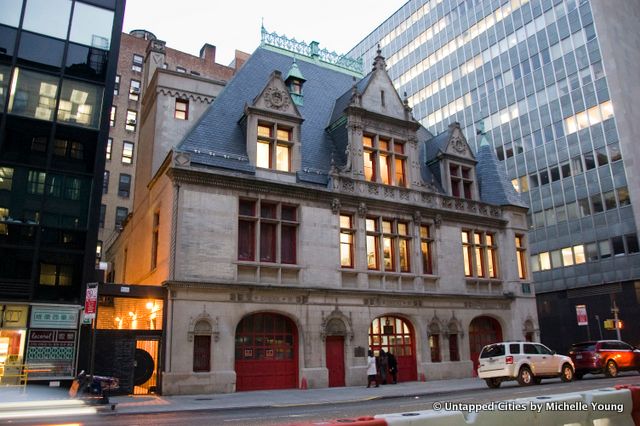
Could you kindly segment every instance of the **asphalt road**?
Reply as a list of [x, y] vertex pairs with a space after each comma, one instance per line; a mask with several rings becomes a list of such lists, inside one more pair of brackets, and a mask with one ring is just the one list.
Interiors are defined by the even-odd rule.
[[436, 395], [391, 398], [336, 404], [265, 408], [189, 411], [139, 415], [130, 415], [114, 413], [105, 413], [92, 416], [60, 418], [41, 420], [36, 423], [32, 420], [10, 421], [15, 425], [35, 424], [44, 425], [67, 425], [71, 424], [121, 426], [151, 425], [155, 426], [182, 425], [197, 425], [261, 426], [286, 425], [298, 422], [325, 421], [343, 418], [354, 418], [367, 415], [431, 410], [434, 402], [469, 402], [478, 403], [591, 390], [614, 386], [618, 384], [640, 384], [640, 376], [632, 373], [626, 373], [617, 378], [611, 379], [595, 376], [587, 376], [582, 380], [564, 384], [558, 379], [544, 380], [541, 385], [521, 387], [515, 382], [503, 383], [500, 389], [485, 389], [470, 391], [462, 391]]

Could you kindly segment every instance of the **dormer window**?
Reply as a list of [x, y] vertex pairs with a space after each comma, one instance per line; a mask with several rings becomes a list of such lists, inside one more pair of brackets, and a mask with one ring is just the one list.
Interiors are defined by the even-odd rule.
[[303, 85], [306, 80], [303, 76], [297, 64], [295, 58], [290, 70], [288, 72], [286, 77], [285, 82], [293, 101], [297, 105], [303, 105]]
[[450, 163], [449, 168], [451, 191], [451, 196], [468, 199], [473, 199], [473, 169], [472, 167], [454, 163]]
[[372, 135], [365, 135], [362, 140], [364, 152], [364, 166], [363, 168], [365, 180], [375, 182], [391, 185], [406, 187], [407, 183], [406, 172], [406, 161], [404, 141]]
[[272, 169], [280, 171], [291, 172], [291, 154], [293, 143], [293, 131], [292, 127], [279, 125], [280, 124], [260, 121], [258, 124], [257, 135], [256, 166], [261, 168]]
[[292, 81], [290, 85], [290, 90], [292, 94], [301, 95], [302, 93], [302, 85], [300, 81], [294, 80], [296, 81]]

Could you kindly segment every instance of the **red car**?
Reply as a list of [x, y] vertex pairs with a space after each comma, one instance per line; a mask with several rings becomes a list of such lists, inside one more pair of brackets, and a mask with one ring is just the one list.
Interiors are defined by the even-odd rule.
[[616, 377], [619, 371], [630, 370], [638, 370], [640, 373], [640, 349], [634, 347], [624, 342], [617, 340], [602, 340], [598, 341], [591, 341], [576, 343], [572, 345], [569, 354], [575, 365], [575, 379], [581, 379], [583, 375], [588, 373], [597, 374], [603, 373], [608, 377]]

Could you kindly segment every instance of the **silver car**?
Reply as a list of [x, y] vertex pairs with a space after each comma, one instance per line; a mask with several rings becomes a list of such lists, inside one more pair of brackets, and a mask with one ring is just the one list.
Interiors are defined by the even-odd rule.
[[485, 346], [482, 350], [479, 359], [478, 377], [484, 379], [490, 388], [498, 388], [503, 381], [512, 380], [517, 380], [519, 384], [524, 386], [534, 384], [539, 384], [543, 378], [553, 378], [560, 377], [563, 382], [573, 381], [575, 368], [573, 362], [570, 357], [557, 354], [542, 344], [533, 342], [523, 342], [513, 341], [496, 343]]

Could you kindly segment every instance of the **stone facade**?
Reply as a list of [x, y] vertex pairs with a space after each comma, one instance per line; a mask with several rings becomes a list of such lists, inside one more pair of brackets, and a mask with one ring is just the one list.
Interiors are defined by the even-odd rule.
[[[304, 83], [304, 108], [283, 92], [289, 103], [264, 97], [286, 87], [282, 78], [293, 54], [261, 47], [250, 59], [197, 125], [167, 157], [147, 182], [138, 182], [142, 203], [108, 252], [116, 282], [163, 285], [170, 291], [164, 313], [166, 318], [162, 389], [163, 394], [230, 392], [249, 388], [239, 380], [248, 370], [238, 359], [254, 354], [242, 351], [239, 324], [257, 314], [267, 314], [293, 324], [290, 371], [294, 381], [284, 385], [274, 378], [267, 388], [307, 386], [313, 388], [332, 386], [335, 355], [329, 355], [328, 340], [336, 336], [343, 341], [339, 387], [366, 384], [366, 352], [369, 347], [401, 349], [407, 380], [472, 377], [481, 333], [477, 328], [478, 319], [491, 319], [497, 339], [538, 339], [535, 297], [530, 291], [528, 276], [518, 277], [515, 238], [526, 235], [526, 206], [484, 203], [475, 169], [476, 159], [456, 125], [449, 134], [435, 139], [413, 119], [410, 109], [392, 87], [381, 56], [372, 72], [357, 83], [333, 70], [327, 71], [317, 59], [297, 56], [303, 75], [319, 80]], [[278, 227], [293, 227], [295, 262], [245, 258], [240, 255], [245, 222], [271, 223], [260, 209], [247, 220], [242, 201], [296, 211], [293, 218], [278, 219]], [[364, 165], [363, 134], [383, 134], [392, 140], [402, 140], [406, 162], [402, 178], [397, 164], [394, 169], [405, 184], [389, 185], [367, 178]], [[393, 272], [379, 265], [371, 269], [367, 222], [373, 218], [407, 225], [404, 271], [397, 266], [400, 253], [396, 244]], [[256, 126], [267, 119], [287, 124], [292, 132], [291, 169], [256, 168]], [[425, 144], [440, 144], [438, 162], [456, 161], [471, 166], [474, 187], [468, 198], [454, 197], [451, 189], [429, 176]], [[496, 277], [472, 277], [465, 273], [461, 231], [490, 233], [494, 239]], [[352, 217], [353, 266], [341, 266], [341, 216]], [[207, 372], [195, 367], [198, 336], [205, 336], [208, 342]], [[406, 325], [404, 343], [387, 343], [387, 336], [401, 331], [387, 328], [390, 319], [401, 319]], [[432, 271], [424, 270], [421, 225], [429, 229]], [[160, 215], [159, 251], [155, 254], [150, 241], [154, 215]], [[372, 335], [372, 322], [385, 317], [387, 321], [380, 345]], [[322, 143], [313, 135], [334, 141], [331, 160], [322, 157]], [[330, 90], [321, 82], [325, 71], [329, 80], [343, 79]], [[263, 250], [265, 238], [254, 234], [255, 251]], [[284, 234], [279, 234], [275, 249], [284, 254]], [[268, 347], [263, 358], [277, 359]], [[148, 267], [154, 254], [158, 260], [155, 268]], [[139, 161], [151, 161], [152, 149]]]

